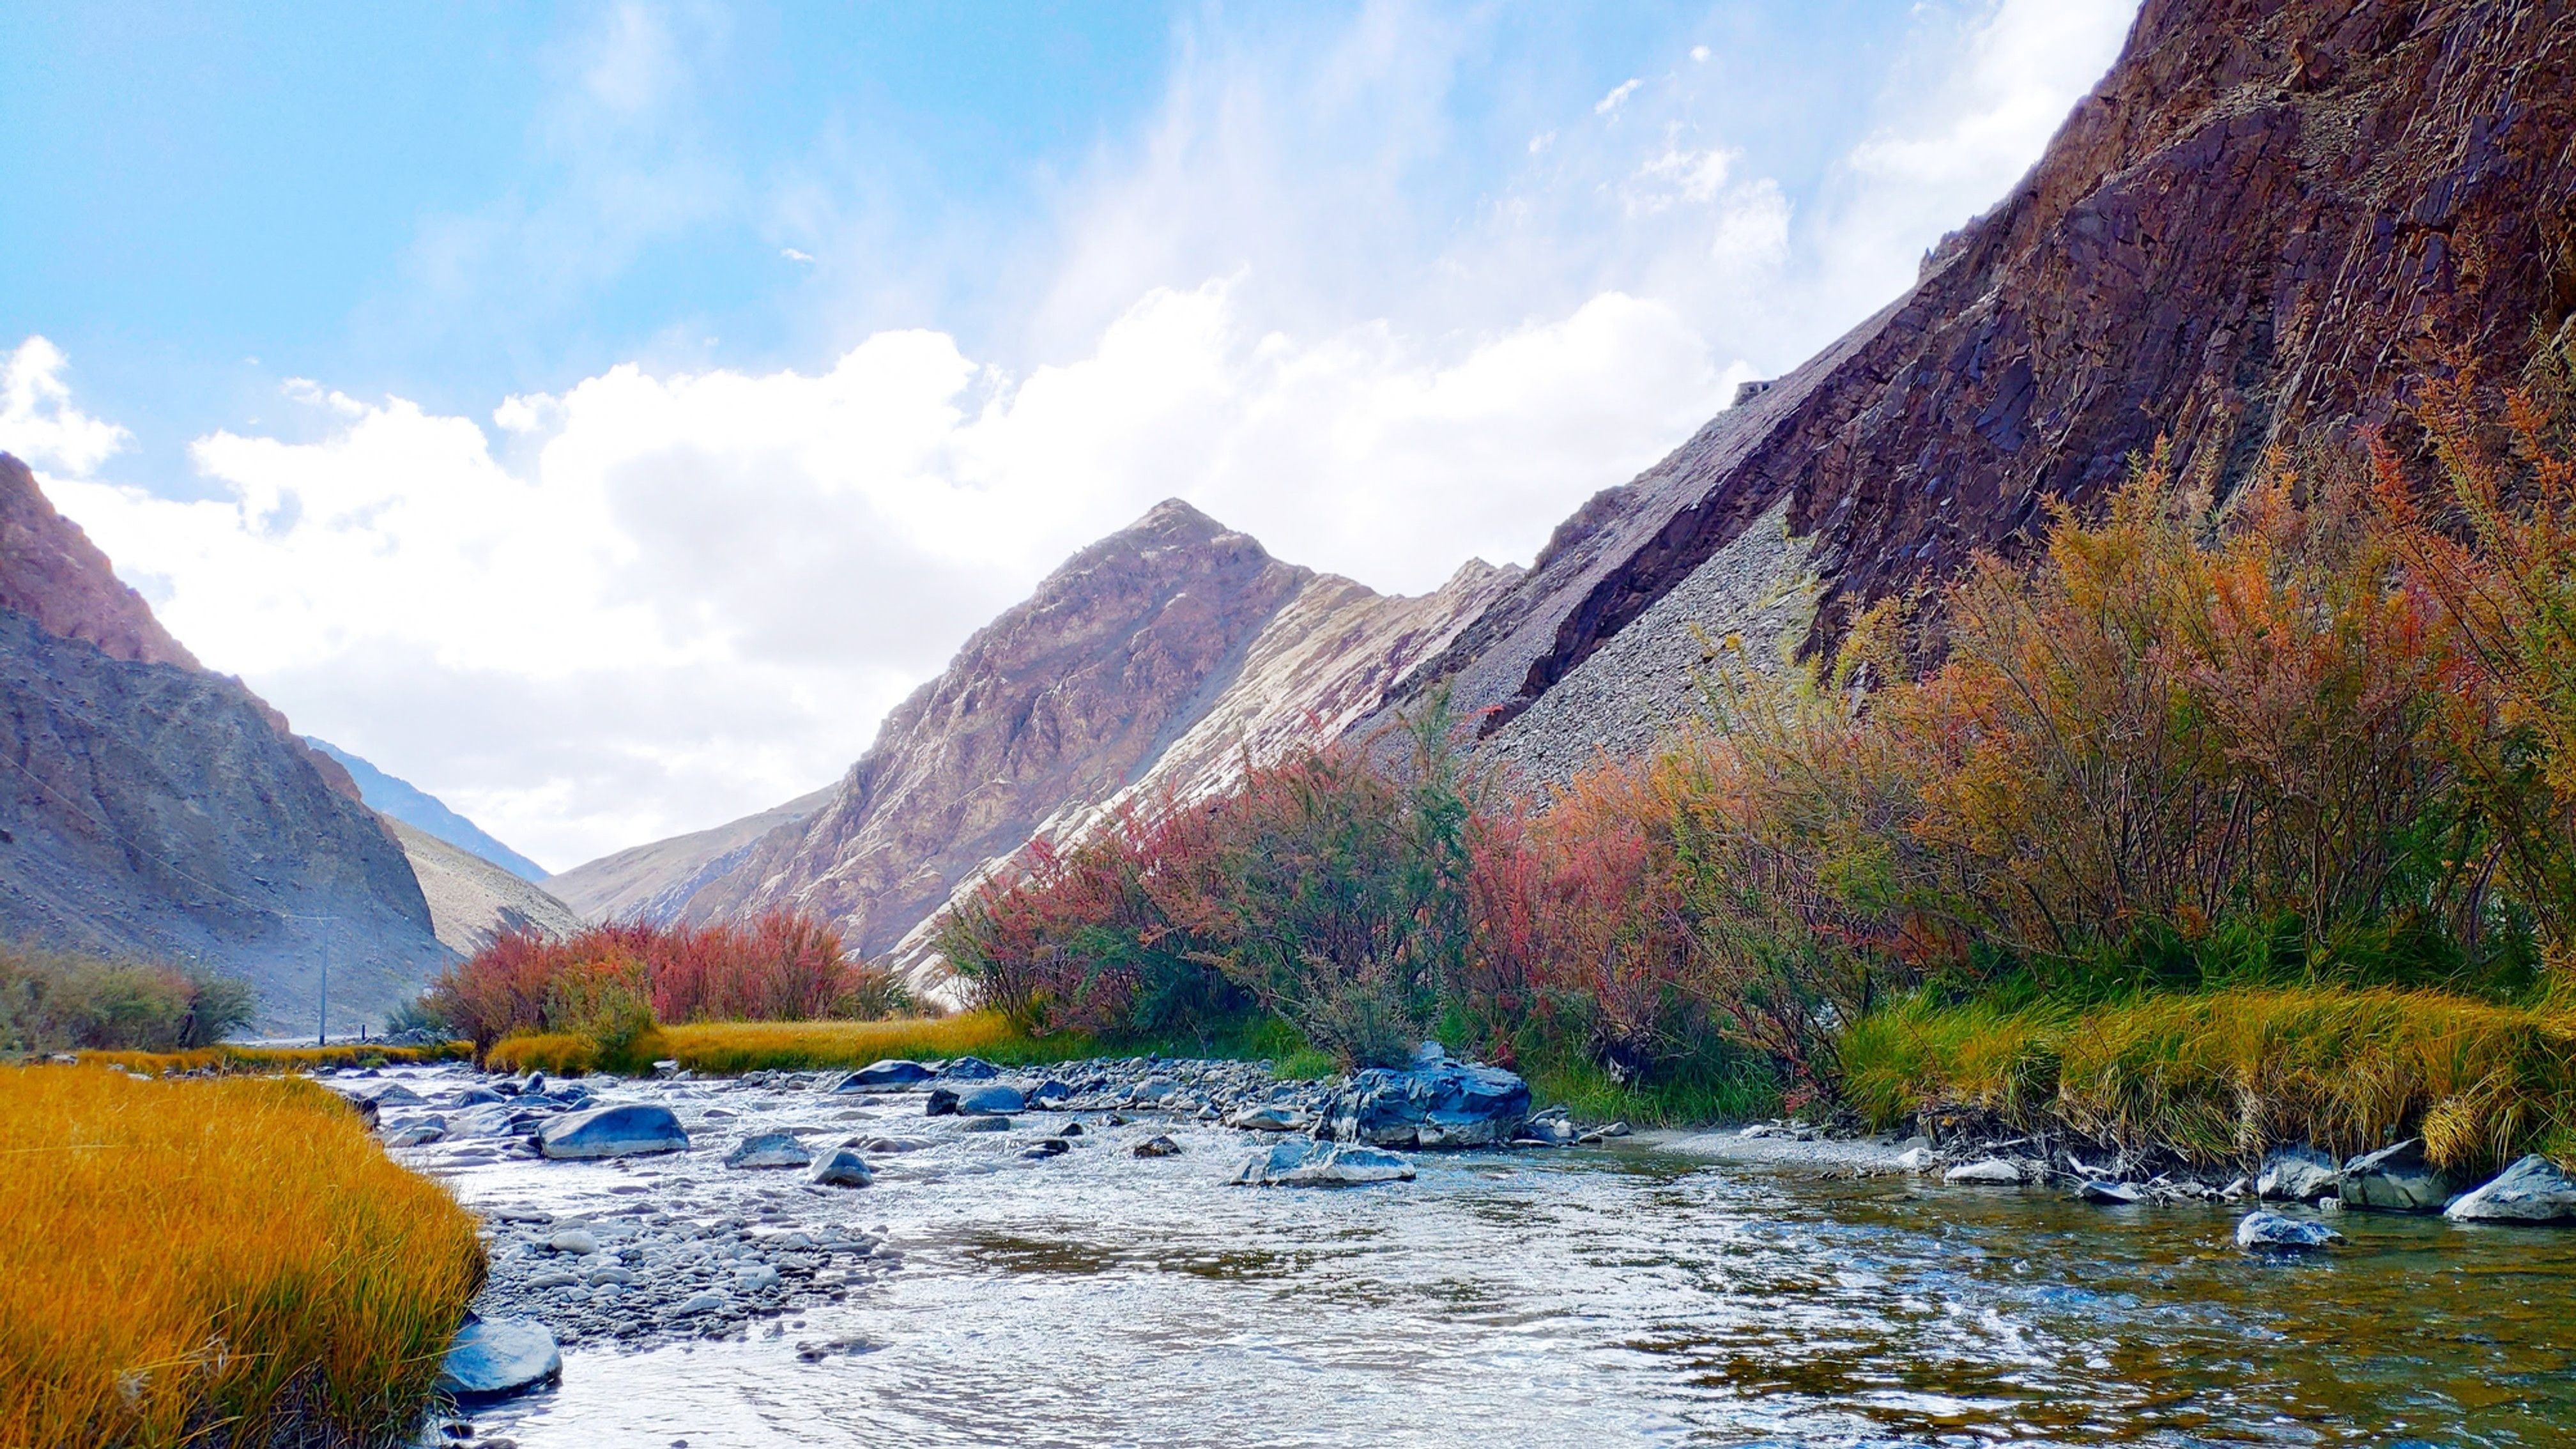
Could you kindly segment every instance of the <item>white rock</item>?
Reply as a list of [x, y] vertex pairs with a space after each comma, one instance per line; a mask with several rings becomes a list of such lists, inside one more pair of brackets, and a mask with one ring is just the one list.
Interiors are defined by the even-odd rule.
[[1944, 1174], [1944, 1182], [1987, 1185], [2018, 1185], [2025, 1179], [2020, 1165], [1998, 1158], [1989, 1158], [1952, 1168]]

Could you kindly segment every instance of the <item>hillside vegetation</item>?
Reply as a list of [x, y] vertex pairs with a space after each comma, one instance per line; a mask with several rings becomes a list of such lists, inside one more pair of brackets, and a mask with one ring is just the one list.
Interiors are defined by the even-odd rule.
[[1677, 1095], [1711, 1110], [1775, 1094], [1793, 1107], [1894, 1118], [1963, 1111], [2196, 1155], [2245, 1153], [2284, 1136], [2358, 1145], [2428, 1129], [2448, 1161], [2488, 1164], [2535, 1144], [2566, 1149], [2566, 998], [2576, 965], [2576, 467], [2565, 359], [2550, 355], [2495, 409], [2469, 367], [2425, 387], [2413, 450], [2321, 438], [2311, 457], [2272, 453], [2224, 506], [2149, 456], [2097, 514], [2055, 513], [2026, 559], [1985, 555], [1948, 587], [1864, 612], [1834, 659], [1780, 668], [1712, 639], [1706, 717], [1642, 760], [1602, 763], [1533, 809], [1465, 772], [1442, 700], [1409, 720], [1409, 737], [1257, 767], [1220, 800], [1132, 811], [1069, 849], [1040, 849], [952, 916], [942, 949], [983, 998], [1030, 1032], [1152, 1039], [1268, 1013], [1348, 1064], [1391, 1060], [1421, 1033], [1594, 1090]]

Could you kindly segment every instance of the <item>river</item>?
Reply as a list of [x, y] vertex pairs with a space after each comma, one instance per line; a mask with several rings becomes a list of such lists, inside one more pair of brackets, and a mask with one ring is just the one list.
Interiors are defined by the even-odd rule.
[[[866, 1110], [932, 1145], [882, 1162], [875, 1186], [831, 1193], [718, 1166], [723, 1139], [813, 1109], [789, 1095], [739, 1091], [716, 1109], [682, 1088], [701, 1146], [683, 1157], [594, 1164], [420, 1157], [473, 1204], [548, 1208], [562, 1217], [651, 1206], [672, 1222], [719, 1211], [756, 1178], [773, 1222], [882, 1231], [901, 1268], [718, 1341], [569, 1348], [560, 1387], [475, 1413], [478, 1433], [535, 1448], [925, 1445], [2559, 1445], [2576, 1439], [2576, 1231], [2452, 1226], [2439, 1219], [2343, 1214], [2344, 1246], [2312, 1258], [2273, 1262], [2236, 1252], [2228, 1206], [2088, 1207], [2049, 1190], [1978, 1188], [1729, 1159], [1717, 1140], [1646, 1136], [1589, 1148], [1417, 1155], [1417, 1181], [1335, 1190], [1226, 1186], [1253, 1139], [1209, 1125], [1154, 1118], [1092, 1129], [1061, 1157], [1028, 1162], [1017, 1152], [1068, 1114], [1030, 1113], [1015, 1132], [967, 1135], [917, 1117], [919, 1097], [881, 1099]], [[1137, 1159], [1131, 1140], [1158, 1130], [1179, 1140], [1180, 1156]]]

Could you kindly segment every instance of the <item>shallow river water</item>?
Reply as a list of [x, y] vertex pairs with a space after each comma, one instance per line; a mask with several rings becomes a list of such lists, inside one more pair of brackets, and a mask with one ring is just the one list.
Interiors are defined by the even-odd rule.
[[[2227, 1207], [2085, 1207], [2045, 1190], [1972, 1188], [1727, 1161], [1666, 1139], [1551, 1151], [1418, 1155], [1419, 1180], [1351, 1190], [1227, 1187], [1252, 1138], [1152, 1118], [1093, 1132], [1075, 1152], [1037, 1163], [1013, 1155], [1064, 1115], [1031, 1113], [1020, 1132], [956, 1138], [890, 1164], [872, 1188], [795, 1200], [818, 1223], [885, 1229], [904, 1266], [847, 1297], [751, 1326], [744, 1340], [567, 1351], [562, 1386], [474, 1416], [481, 1432], [533, 1449], [761, 1445], [1405, 1445], [2576, 1444], [2576, 1231], [2455, 1227], [2438, 1220], [2345, 1215], [2346, 1246], [2308, 1261], [2256, 1261], [2233, 1250]], [[579, 1210], [613, 1188], [682, 1194], [720, 1184], [719, 1139], [686, 1158], [587, 1165], [508, 1160], [449, 1169], [465, 1200]], [[1148, 1131], [1171, 1131], [1184, 1154], [1143, 1161], [1125, 1149]], [[917, 1098], [893, 1098], [883, 1126], [919, 1130]], [[856, 1346], [807, 1362], [796, 1346], [828, 1338]]]

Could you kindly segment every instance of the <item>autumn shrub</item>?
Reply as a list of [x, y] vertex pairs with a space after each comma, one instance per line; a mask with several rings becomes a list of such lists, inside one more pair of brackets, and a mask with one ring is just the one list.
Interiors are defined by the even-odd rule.
[[600, 1064], [631, 1063], [658, 1023], [714, 1019], [795, 1019], [884, 1016], [908, 1003], [889, 970], [848, 957], [836, 932], [807, 918], [778, 912], [745, 924], [656, 926], [631, 922], [592, 927], [561, 940], [531, 931], [506, 934], [432, 983], [426, 1008], [473, 1042], [479, 1055], [512, 1035], [576, 1035], [597, 1043]]
[[393, 1164], [344, 1102], [315, 1084], [285, 1078], [150, 1082], [90, 1066], [0, 1068], [0, 1242], [7, 1245], [8, 1272], [0, 1274], [0, 1444], [36, 1447], [411, 1443], [448, 1343], [485, 1273], [475, 1220], [444, 1188]]
[[237, 978], [149, 963], [121, 962], [70, 952], [0, 947], [0, 1053], [45, 1053], [89, 1049], [171, 1052], [205, 1048], [250, 1022], [256, 1000], [248, 983]]

